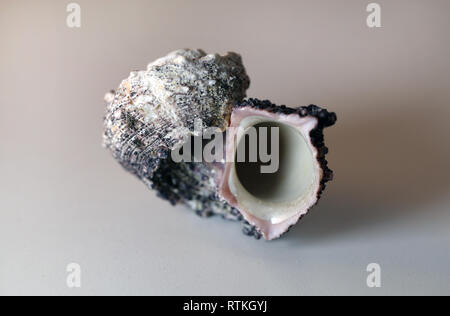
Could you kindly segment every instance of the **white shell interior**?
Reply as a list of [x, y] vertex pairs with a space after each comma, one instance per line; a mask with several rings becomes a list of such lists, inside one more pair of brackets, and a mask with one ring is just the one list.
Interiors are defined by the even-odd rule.
[[[240, 207], [245, 209], [250, 214], [260, 219], [276, 224], [296, 215], [303, 206], [306, 210], [310, 205], [311, 197], [317, 192], [318, 177], [315, 156], [311, 149], [310, 143], [303, 134], [301, 128], [285, 123], [273, 120], [266, 117], [250, 116], [243, 119], [240, 125], [242, 129], [237, 134], [236, 143], [238, 148], [242, 144], [246, 134], [250, 127], [255, 127], [257, 131], [262, 127], [278, 127], [279, 135], [279, 161], [278, 170], [273, 173], [260, 173], [260, 162], [233, 162], [228, 181], [230, 191], [235, 197]], [[271, 141], [269, 136], [267, 141]], [[273, 146], [278, 144], [270, 144]]]

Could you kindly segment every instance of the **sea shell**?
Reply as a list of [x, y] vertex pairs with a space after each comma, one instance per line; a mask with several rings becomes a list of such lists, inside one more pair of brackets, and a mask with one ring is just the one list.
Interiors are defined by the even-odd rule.
[[[225, 129], [235, 102], [243, 99], [250, 82], [239, 55], [235, 53], [229, 53], [224, 56], [216, 54], [207, 54], [201, 50], [191, 50], [185, 49], [176, 51], [149, 64], [146, 71], [131, 72], [129, 77], [122, 82], [117, 90], [106, 93], [107, 111], [104, 123], [105, 129], [103, 139], [104, 146], [110, 150], [113, 156], [125, 169], [138, 177], [151, 189], [155, 189], [160, 197], [168, 200], [173, 204], [184, 203], [194, 210], [201, 216], [222, 215], [226, 219], [242, 220], [241, 214], [217, 195], [217, 187], [214, 179], [215, 169], [198, 162], [175, 163], [170, 156], [172, 150], [185, 142], [186, 138], [194, 135], [196, 130], [209, 126]], [[244, 222], [244, 232], [249, 235], [260, 236], [254, 228]], [[196, 122], [201, 122], [202, 126], [195, 126]]]
[[[201, 50], [186, 50], [176, 51], [149, 64], [147, 70], [134, 72], [122, 82], [117, 90], [106, 94], [107, 110], [105, 121], [104, 145], [112, 152], [113, 156], [125, 169], [138, 177], [149, 187], [156, 190], [158, 195], [174, 204], [182, 203], [188, 206], [201, 216], [220, 215], [225, 218], [242, 221], [244, 233], [258, 238], [272, 239], [280, 236], [316, 203], [327, 182], [332, 176], [324, 157], [327, 151], [323, 141], [322, 129], [335, 123], [336, 115], [318, 107], [312, 106], [293, 109], [254, 99], [244, 100], [249, 80], [239, 55], [231, 52], [224, 56], [207, 54]], [[307, 188], [306, 192], [296, 192], [301, 201], [287, 209], [283, 203], [277, 204], [254, 193], [249, 178], [241, 179], [244, 173], [235, 171], [242, 165], [227, 161], [233, 155], [239, 141], [236, 133], [230, 132], [230, 127], [247, 127], [269, 121], [284, 128], [293, 128], [302, 136], [297, 144], [302, 144], [304, 151], [311, 154], [298, 156], [304, 160], [308, 157], [311, 167], [310, 180], [299, 183], [289, 180], [283, 186], [274, 188], [274, 192], [286, 189], [293, 185], [293, 190], [301, 191]], [[175, 162], [172, 156], [173, 152], [202, 136], [202, 130], [212, 126], [223, 132], [225, 139], [222, 158], [213, 162], [201, 161], [189, 161]], [[292, 173], [300, 176], [303, 171], [292, 162], [284, 167], [291, 168]], [[249, 124], [248, 117], [258, 118]]]

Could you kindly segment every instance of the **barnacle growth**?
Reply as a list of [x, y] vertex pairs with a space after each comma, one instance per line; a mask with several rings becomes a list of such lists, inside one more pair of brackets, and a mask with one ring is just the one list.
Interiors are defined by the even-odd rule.
[[[182, 203], [188, 206], [201, 216], [220, 215], [225, 218], [242, 222], [244, 234], [272, 239], [280, 236], [316, 203], [327, 182], [333, 176], [324, 158], [327, 150], [323, 142], [323, 129], [336, 121], [336, 115], [314, 105], [293, 109], [254, 99], [244, 100], [249, 80], [239, 55], [232, 53], [223, 56], [207, 54], [201, 50], [185, 50], [176, 51], [149, 64], [146, 70], [133, 72], [122, 82], [117, 90], [106, 94], [107, 110], [105, 121], [104, 144], [123, 167], [135, 175], [160, 196], [173, 204]], [[252, 127], [278, 127], [280, 151], [279, 168], [275, 173], [261, 174], [256, 171], [265, 163], [231, 161], [245, 136], [245, 131]], [[203, 134], [202, 130], [209, 127], [215, 127], [224, 133], [223, 157], [213, 162], [199, 160], [175, 161], [171, 153]]]

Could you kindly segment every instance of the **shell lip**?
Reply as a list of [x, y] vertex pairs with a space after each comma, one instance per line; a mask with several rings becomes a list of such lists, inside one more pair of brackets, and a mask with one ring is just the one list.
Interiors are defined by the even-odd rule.
[[324, 156], [328, 150], [324, 145], [322, 132], [323, 128], [333, 125], [336, 120], [336, 115], [314, 105], [295, 109], [282, 106], [277, 106], [268, 101], [262, 101], [255, 99], [249, 99], [235, 105], [230, 120], [231, 131], [227, 136], [227, 144], [226, 153], [227, 157], [234, 154], [236, 138], [236, 129], [244, 118], [249, 115], [257, 115], [268, 118], [275, 118], [284, 123], [303, 127], [302, 133], [306, 140], [308, 140], [308, 145], [312, 152], [317, 177], [312, 189], [308, 196], [307, 203], [301, 207], [295, 213], [280, 221], [276, 221], [260, 218], [254, 214], [239, 202], [239, 199], [230, 187], [230, 176], [233, 170], [233, 162], [226, 162], [223, 174], [218, 185], [218, 191], [220, 196], [231, 205], [237, 209], [248, 222], [255, 226], [266, 240], [271, 240], [279, 237], [300, 219], [318, 201], [327, 181], [331, 180], [332, 176], [332, 171], [327, 167], [327, 163]]

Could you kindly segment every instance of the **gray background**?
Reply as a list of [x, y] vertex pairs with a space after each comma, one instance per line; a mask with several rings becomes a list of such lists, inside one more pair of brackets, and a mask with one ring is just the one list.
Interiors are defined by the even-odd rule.
[[[450, 195], [449, 101], [450, 97], [450, 1], [378, 1], [382, 7], [382, 28], [371, 29], [366, 26], [366, 5], [371, 1], [76, 1], [81, 5], [82, 28], [73, 30], [66, 26], [66, 1], [23, 1], [1, 0], [0, 10], [0, 294], [188, 294], [192, 295], [389, 294], [450, 294]], [[306, 218], [281, 239], [271, 242], [257, 241], [240, 234], [240, 225], [217, 218], [201, 219], [183, 207], [172, 207], [119, 167], [101, 144], [104, 93], [117, 85], [133, 69], [144, 69], [147, 63], [173, 50], [186, 47], [221, 53], [232, 51], [240, 53], [252, 80], [248, 95], [294, 106], [312, 103], [325, 106], [338, 113], [338, 124], [326, 131], [330, 167], [335, 170], [335, 178], [319, 203]], [[366, 286], [366, 266], [373, 261], [382, 266], [382, 288], [372, 290]], [[82, 288], [70, 290], [66, 285], [66, 264], [78, 262], [82, 269]]]

